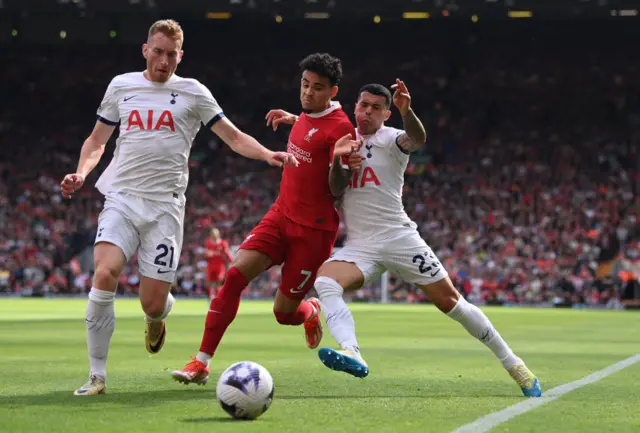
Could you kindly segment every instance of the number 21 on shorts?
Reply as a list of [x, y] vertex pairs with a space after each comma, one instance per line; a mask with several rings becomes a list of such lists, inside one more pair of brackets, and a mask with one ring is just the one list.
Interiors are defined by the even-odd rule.
[[[174, 251], [174, 246], [169, 247], [164, 244], [159, 244], [155, 249], [161, 252], [155, 257], [154, 264], [163, 267], [167, 267], [167, 263], [164, 259], [170, 253], [168, 268], [173, 269]], [[157, 271], [160, 273], [164, 273], [159, 270]], [[167, 272], [169, 271], [164, 271]]]

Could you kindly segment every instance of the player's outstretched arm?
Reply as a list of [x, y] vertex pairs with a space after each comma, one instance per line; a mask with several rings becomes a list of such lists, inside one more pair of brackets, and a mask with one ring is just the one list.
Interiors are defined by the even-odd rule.
[[263, 146], [251, 136], [241, 131], [230, 121], [225, 116], [213, 124], [211, 128], [213, 132], [221, 138], [234, 152], [251, 159], [263, 160], [271, 165], [280, 167], [284, 165], [293, 166], [298, 166], [298, 162], [293, 155], [285, 152], [273, 152]]
[[70, 198], [73, 193], [83, 185], [84, 181], [91, 171], [95, 168], [104, 152], [105, 147], [115, 128], [115, 125], [110, 125], [98, 120], [91, 134], [84, 142], [81, 151], [76, 173], [66, 175], [61, 184], [61, 193], [66, 198]]
[[396, 79], [396, 84], [391, 86], [395, 91], [393, 97], [394, 104], [399, 110], [403, 120], [405, 133], [401, 134], [396, 140], [398, 145], [405, 151], [410, 153], [420, 149], [426, 142], [426, 132], [423, 125], [411, 108], [411, 97], [407, 88], [403, 81]]
[[269, 128], [270, 124], [275, 132], [280, 124], [285, 124], [292, 125], [296, 123], [298, 119], [298, 116], [287, 112], [281, 109], [273, 109], [268, 112], [265, 118], [267, 120], [266, 125]]

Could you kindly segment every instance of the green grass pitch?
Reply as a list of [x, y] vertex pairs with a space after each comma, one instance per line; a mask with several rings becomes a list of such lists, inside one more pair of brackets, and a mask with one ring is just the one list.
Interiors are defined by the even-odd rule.
[[[244, 302], [212, 362], [212, 375], [207, 387], [185, 386], [171, 381], [170, 370], [181, 368], [198, 349], [208, 302], [204, 300], [178, 300], [169, 319], [167, 343], [161, 353], [151, 357], [144, 349], [144, 324], [138, 300], [118, 299], [116, 303], [116, 327], [108, 362], [108, 394], [91, 398], [74, 397], [71, 392], [86, 380], [88, 365], [85, 342], [84, 299], [0, 299], [0, 433], [142, 432], [167, 433], [212, 432], [324, 432], [424, 432], [447, 433], [486, 414], [522, 401], [521, 392], [486, 347], [466, 334], [463, 328], [430, 306], [388, 305], [353, 305], [362, 351], [370, 366], [371, 376], [362, 380], [326, 369], [304, 344], [302, 328], [280, 326], [274, 320], [269, 302]], [[510, 308], [487, 308], [483, 309], [516, 352], [540, 378], [545, 390], [580, 378], [640, 352], [640, 314], [632, 312], [589, 311]], [[494, 432], [628, 433], [640, 431], [640, 362], [594, 384], [585, 386], [494, 428]], [[270, 410], [254, 422], [232, 421], [216, 402], [215, 387], [218, 376], [229, 364], [241, 360], [252, 360], [265, 366], [275, 378], [275, 398]], [[334, 346], [333, 339], [326, 333], [323, 345]]]

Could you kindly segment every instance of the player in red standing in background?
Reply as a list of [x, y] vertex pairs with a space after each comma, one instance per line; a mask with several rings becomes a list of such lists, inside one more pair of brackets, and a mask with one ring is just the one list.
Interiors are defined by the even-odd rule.
[[220, 233], [217, 228], [213, 228], [205, 244], [205, 257], [208, 263], [207, 272], [207, 292], [210, 299], [214, 299], [219, 285], [223, 283], [226, 275], [227, 265], [233, 261], [233, 257], [229, 248], [227, 241], [221, 239]]
[[319, 318], [320, 305], [317, 299], [303, 300], [313, 285], [318, 268], [330, 256], [338, 230], [339, 218], [334, 205], [334, 197], [342, 194], [333, 187], [344, 166], [340, 158], [359, 150], [361, 143], [354, 141], [356, 136], [354, 127], [338, 103], [331, 100], [337, 95], [339, 82], [342, 76], [342, 66], [340, 60], [327, 54], [311, 54], [299, 63], [302, 73], [300, 95], [303, 113], [298, 117], [282, 110], [272, 110], [267, 115], [267, 126], [272, 122], [274, 130], [282, 123], [294, 124], [289, 137], [288, 149], [300, 162], [299, 168], [284, 167], [278, 198], [272, 207], [241, 245], [221, 290], [211, 302], [200, 351], [183, 369], [172, 372], [173, 378], [179, 382], [205, 384], [209, 377], [209, 363], [224, 333], [237, 314], [241, 293], [250, 281], [272, 266], [282, 264], [281, 283], [274, 302], [274, 314], [278, 323], [285, 325], [304, 325], [307, 346], [312, 349], [318, 346], [322, 337], [322, 330]]

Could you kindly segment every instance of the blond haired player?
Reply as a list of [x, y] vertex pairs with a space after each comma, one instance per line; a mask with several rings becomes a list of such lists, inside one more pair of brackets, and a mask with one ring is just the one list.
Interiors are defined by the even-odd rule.
[[197, 80], [176, 76], [175, 71], [182, 59], [184, 35], [180, 25], [172, 20], [161, 20], [152, 25], [141, 51], [147, 63], [145, 71], [117, 75], [109, 85], [97, 113], [97, 121], [91, 134], [84, 142], [76, 172], [65, 177], [61, 184], [62, 195], [68, 198], [82, 186], [87, 176], [97, 165], [115, 128], [119, 124], [119, 135], [112, 161], [95, 185], [106, 198], [99, 220], [94, 252], [95, 275], [89, 296], [86, 318], [90, 373], [88, 382], [75, 391], [74, 395], [87, 396], [105, 393], [106, 387], [106, 364], [110, 340], [115, 327], [114, 298], [120, 272], [137, 250], [141, 280], [139, 294], [142, 308], [146, 316], [146, 350], [155, 355], [163, 347], [166, 334], [165, 320], [172, 307], [174, 300], [170, 293], [182, 247], [185, 196], [188, 180], [188, 161], [193, 139], [203, 123], [236, 152], [248, 158], [263, 160], [273, 166], [298, 165], [291, 154], [267, 150], [253, 138], [237, 129], [226, 117], [209, 90]]
[[[405, 280], [418, 286], [440, 310], [459, 323], [472, 335], [489, 347], [522, 390], [525, 396], [536, 397], [542, 393], [538, 379], [513, 352], [481, 310], [464, 299], [454, 287], [445, 270], [431, 249], [421, 237], [403, 208], [402, 199], [404, 176], [410, 153], [422, 147], [427, 140], [424, 128], [410, 106], [411, 99], [406, 85], [398, 79], [392, 87], [396, 89], [393, 95], [381, 84], [365, 85], [360, 91], [355, 111], [358, 136], [365, 140], [358, 154], [351, 157], [350, 164], [355, 171], [352, 178], [345, 169], [342, 184], [344, 193], [342, 206], [346, 225], [347, 239], [345, 245], [321, 267], [314, 285], [321, 301], [328, 328], [343, 350], [320, 348], [319, 357], [326, 366], [334, 370], [346, 372], [357, 377], [367, 377], [369, 369], [360, 352], [356, 338], [354, 318], [343, 299], [343, 290], [353, 290], [378, 277], [387, 269], [397, 273]], [[390, 107], [392, 100], [402, 116], [405, 131], [388, 127], [383, 124], [391, 115]]]

